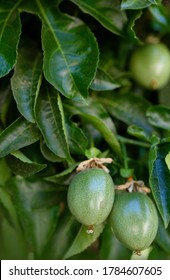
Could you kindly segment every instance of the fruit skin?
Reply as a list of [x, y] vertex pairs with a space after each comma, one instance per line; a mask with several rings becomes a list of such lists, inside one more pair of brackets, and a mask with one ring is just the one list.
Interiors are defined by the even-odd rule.
[[70, 211], [77, 221], [87, 226], [100, 224], [104, 222], [109, 215], [111, 211], [113, 205], [115, 192], [114, 189], [114, 184], [110, 175], [103, 170], [98, 168], [93, 168], [83, 171], [82, 171], [74, 176], [69, 186], [67, 198], [68, 204]]
[[115, 235], [125, 246], [134, 251], [141, 251], [149, 247], [153, 241], [156, 235], [158, 228], [158, 217], [156, 208], [154, 204], [150, 198], [145, 194], [137, 192], [127, 193], [129, 192], [124, 192], [116, 197], [115, 202], [112, 210], [110, 216], [111, 227]]
[[160, 88], [164, 86], [168, 81], [170, 78], [170, 52], [168, 48], [162, 43], [152, 44], [150, 43], [137, 49], [132, 55], [131, 59], [130, 60], [130, 69], [132, 73], [133, 78], [142, 86], [151, 90], [155, 90]]

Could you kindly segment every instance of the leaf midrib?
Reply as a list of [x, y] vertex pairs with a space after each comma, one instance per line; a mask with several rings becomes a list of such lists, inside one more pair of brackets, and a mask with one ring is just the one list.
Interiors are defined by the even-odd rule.
[[78, 92], [79, 92], [79, 89], [78, 89], [76, 84], [75, 83], [73, 76], [72, 77], [71, 72], [68, 64], [63, 51], [62, 50], [61, 46], [57, 38], [55, 33], [51, 27], [51, 25], [45, 12], [44, 11], [43, 7], [40, 2], [39, 0], [36, 0], [38, 6], [41, 12], [43, 17], [49, 28], [49, 29], [51, 32], [54, 38], [54, 39], [56, 42], [64, 60], [66, 66], [70, 77], [74, 85]]

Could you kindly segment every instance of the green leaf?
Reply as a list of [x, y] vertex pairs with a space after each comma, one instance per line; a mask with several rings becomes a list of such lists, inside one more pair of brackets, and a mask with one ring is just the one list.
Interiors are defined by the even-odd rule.
[[18, 8], [22, 0], [16, 0], [18, 1], [7, 0], [9, 1], [2, 0], [0, 4], [0, 19], [1, 17], [0, 24], [0, 77], [2, 77], [9, 73], [9, 71], [13, 68], [16, 61], [18, 44], [20, 36], [21, 30], [21, 26], [20, 19], [18, 11]]
[[165, 228], [161, 219], [159, 219], [159, 223], [158, 230], [157, 234], [155, 238], [155, 241], [159, 246], [161, 248], [168, 254], [170, 254], [170, 235], [166, 229], [165, 231]]
[[24, 46], [21, 50], [20, 48], [17, 61], [17, 63], [14, 70], [14, 74], [11, 80], [11, 84], [14, 97], [19, 111], [27, 120], [31, 122], [35, 122], [34, 115], [34, 110], [35, 98], [39, 90], [41, 81], [42, 65], [42, 57], [41, 55], [36, 48], [36, 46], [28, 47]]
[[10, 195], [2, 188], [0, 188], [0, 203], [2, 203], [2, 204], [8, 212], [10, 221], [11, 221], [14, 227], [18, 230], [20, 229], [19, 224], [19, 223], [15, 207], [13, 203]]
[[106, 73], [101, 69], [98, 69], [95, 77], [90, 86], [90, 90], [91, 89], [95, 91], [104, 91], [113, 90], [121, 86], [118, 83], [114, 82], [114, 80]]
[[45, 0], [36, 0], [39, 10], [39, 14], [42, 20], [42, 43], [44, 54], [44, 73], [47, 80], [58, 90], [67, 97], [80, 101], [84, 100], [88, 94], [88, 88], [95, 75], [98, 61], [98, 49], [95, 37], [85, 24], [80, 20], [64, 14], [61, 14], [56, 8], [56, 3], [54, 2], [54, 6]]
[[131, 93], [122, 94], [114, 93], [109, 94], [111, 95], [103, 96], [99, 96], [98, 99], [105, 107], [109, 112], [112, 116], [120, 120], [129, 125], [136, 125], [144, 130], [146, 134], [150, 137], [152, 135], [153, 129], [151, 125], [149, 123], [146, 117], [145, 113], [147, 109], [150, 105], [150, 103], [144, 99], [137, 96]]
[[120, 145], [116, 137], [116, 133], [114, 124], [109, 116], [107, 112], [101, 104], [95, 99], [88, 99], [88, 105], [81, 105], [77, 106], [72, 103], [71, 102], [64, 105], [70, 112], [71, 115], [80, 115], [80, 116], [85, 123], [86, 124], [90, 124], [98, 130], [117, 156], [119, 156], [118, 157], [120, 161], [122, 157], [121, 152]]
[[63, 159], [58, 156], [51, 151], [47, 146], [44, 140], [45, 139], [40, 139], [40, 149], [42, 154], [44, 158], [51, 162], [61, 162]]
[[72, 122], [67, 120], [66, 123], [66, 128], [68, 141], [71, 154], [75, 154], [80, 155], [80, 154], [84, 155], [84, 152], [87, 147], [88, 143], [87, 139], [85, 135], [81, 129], [80, 129], [76, 123]]
[[160, 105], [153, 105], [155, 106], [150, 106], [147, 111], [146, 114], [147, 117], [149, 122], [154, 126], [157, 127], [167, 130], [170, 130], [170, 108]]
[[5, 158], [1, 158], [0, 161], [0, 172], [1, 170], [0, 175], [0, 185], [3, 186], [4, 186], [9, 179], [10, 179], [11, 175], [11, 171], [8, 166], [6, 162], [6, 159]]
[[99, 1], [93, 0], [85, 0], [87, 1], [79, 0], [70, 0], [74, 3], [77, 4], [82, 11], [90, 15], [100, 22], [105, 28], [114, 33], [118, 35], [123, 35], [123, 28], [125, 23], [127, 19], [125, 14], [122, 10], [120, 12], [119, 1], [114, 1], [110, 0], [104, 1], [106, 0], [97, 0]]
[[145, 141], [150, 142], [150, 138], [146, 132], [140, 127], [136, 125], [130, 125], [127, 130], [127, 131], [129, 134], [134, 136], [140, 139]]
[[63, 212], [59, 219], [55, 233], [53, 237], [50, 241], [44, 254], [44, 258], [46, 259], [53, 260], [63, 259], [63, 257], [70, 245], [74, 240], [78, 230], [79, 230], [80, 226], [80, 225], [73, 217], [68, 210]]
[[159, 4], [159, 6], [154, 6], [156, 5], [150, 6], [149, 10], [152, 15], [154, 19], [156, 24], [161, 26], [160, 31], [163, 32], [169, 32], [170, 30], [170, 12], [168, 8], [162, 4]]
[[29, 122], [21, 117], [20, 117], [16, 120], [3, 131], [0, 135], [0, 157], [3, 157], [14, 151], [15, 151], [21, 148], [29, 145], [39, 140], [39, 131], [36, 125]]
[[152, 189], [152, 193], [159, 211], [161, 215], [164, 222], [164, 226], [167, 227], [169, 223], [170, 219], [170, 204], [169, 206], [170, 190], [169, 186], [170, 184], [170, 172], [166, 164], [165, 159], [166, 156], [169, 151], [169, 143], [164, 142], [166, 143], [157, 143], [153, 144], [150, 151], [149, 160], [149, 164], [150, 176], [149, 180], [151, 189]]
[[115, 236], [111, 230], [111, 227], [109, 223], [108, 222], [105, 227], [101, 237], [100, 257], [100, 259], [105, 260], [124, 260], [129, 259], [131, 255], [131, 251], [124, 246], [123, 245]]
[[62, 104], [59, 93], [51, 87], [47, 88], [46, 86], [42, 87], [41, 88], [39, 94], [36, 101], [35, 112], [36, 120], [39, 127], [44, 137], [44, 139], [49, 149], [55, 154], [61, 158], [65, 158], [69, 159], [70, 157], [69, 151], [66, 134], [65, 128], [64, 115], [63, 111]]
[[140, 10], [129, 10], [127, 13], [128, 21], [126, 27], [127, 31], [127, 35], [126, 36], [127, 40], [132, 41], [134, 41], [134, 43], [139, 43], [137, 44], [141, 43], [141, 42], [137, 35], [136, 36], [135, 28], [136, 20], [138, 20], [142, 15], [142, 10], [138, 9]]
[[67, 259], [83, 251], [88, 248], [91, 244], [95, 242], [102, 232], [104, 228], [104, 225], [102, 224], [96, 226], [93, 233], [92, 234], [88, 234], [87, 231], [87, 227], [82, 225], [75, 239], [66, 253], [65, 252], [64, 259]]
[[166, 155], [165, 160], [165, 161], [169, 170], [170, 170], [170, 152]]
[[158, 0], [136, 0], [138, 1], [134, 0], [122, 0], [121, 7], [121, 9], [142, 9], [154, 4], [156, 4], [154, 5], [158, 4]]
[[78, 165], [80, 163], [75, 163], [73, 164], [72, 164], [67, 168], [63, 171], [54, 175], [50, 176], [45, 178], [45, 180], [50, 182], [57, 183], [60, 179], [61, 181], [61, 178], [66, 176], [71, 175], [71, 174], [75, 169]]
[[4, 260], [26, 260], [28, 256], [27, 246], [25, 240], [23, 233], [22, 234], [21, 230], [17, 229], [5, 218], [1, 218], [1, 222], [0, 239], [1, 240], [0, 247], [0, 258]]
[[[15, 203], [17, 204], [18, 214], [24, 230], [27, 239], [30, 246], [30, 250], [31, 250], [35, 253], [35, 257], [38, 258], [42, 255], [46, 247], [54, 232], [56, 227], [59, 210], [59, 205], [55, 204], [49, 206], [49, 199], [52, 200], [54, 191], [49, 198], [48, 193], [50, 190], [50, 185], [41, 181], [30, 182], [25, 180], [24, 178], [18, 176], [14, 179], [13, 184], [14, 193], [15, 197]], [[41, 207], [37, 207], [39, 203]], [[40, 202], [42, 202], [42, 207], [40, 203]]]
[[7, 160], [8, 165], [11, 169], [14, 174], [23, 176], [24, 177], [28, 177], [42, 170], [47, 166], [46, 164], [42, 164], [35, 162], [33, 162], [26, 157], [22, 152], [18, 150], [19, 151], [12, 152], [11, 155], [8, 155]]

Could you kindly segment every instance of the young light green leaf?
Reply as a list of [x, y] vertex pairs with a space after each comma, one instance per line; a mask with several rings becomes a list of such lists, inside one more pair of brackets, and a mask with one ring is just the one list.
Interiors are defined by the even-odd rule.
[[127, 9], [142, 9], [147, 7], [153, 4], [156, 4], [154, 5], [158, 4], [158, 0], [137, 0], [139, 1], [131, 0], [122, 0], [121, 7], [122, 10]]
[[165, 160], [165, 161], [169, 170], [170, 170], [170, 152], [166, 155]]
[[14, 151], [15, 151], [21, 148], [29, 145], [39, 140], [40, 136], [39, 130], [36, 125], [29, 122], [20, 116], [17, 120], [16, 120], [4, 130], [2, 132], [0, 135], [0, 157], [3, 157]]
[[154, 143], [151, 148], [149, 158], [149, 168], [150, 176], [149, 180], [151, 189], [152, 189], [152, 193], [159, 211], [163, 219], [165, 228], [168, 226], [170, 219], [170, 207], [169, 203], [170, 191], [169, 184], [170, 186], [170, 173], [165, 161], [166, 156], [169, 151], [169, 144], [170, 143], [167, 142], [163, 143]]
[[55, 154], [61, 158], [70, 158], [69, 149], [66, 134], [65, 128], [64, 115], [61, 101], [59, 93], [55, 90], [51, 88], [48, 88], [44, 86], [45, 87], [41, 87], [41, 89], [37, 98], [36, 102], [35, 111], [35, 115], [37, 123], [44, 137], [44, 139], [49, 149]]
[[113, 90], [121, 86], [113, 80], [109, 75], [102, 70], [103, 69], [98, 68], [96, 75], [90, 86], [90, 90], [91, 89], [95, 91], [104, 91]]
[[9, 73], [9, 71], [13, 68], [16, 61], [17, 53], [17, 49], [19, 41], [21, 30], [21, 26], [19, 14], [18, 10], [19, 6], [22, 1], [23, 0], [11, 1], [13, 0], [8, 1], [2, 0], [0, 4], [0, 19], [1, 17], [0, 24], [0, 77], [2, 77]]
[[19, 50], [19, 52], [16, 66], [15, 67], [14, 74], [11, 80], [11, 84], [14, 97], [19, 111], [27, 120], [31, 122], [35, 122], [34, 114], [34, 110], [35, 98], [40, 87], [41, 82], [42, 64], [42, 57], [41, 53], [38, 52], [35, 46], [29, 47], [25, 47]]
[[67, 259], [79, 253], [80, 253], [86, 249], [93, 243], [95, 242], [102, 232], [104, 228], [104, 226], [105, 225], [101, 224], [96, 226], [95, 227], [93, 234], [88, 234], [87, 231], [87, 227], [82, 225], [75, 239], [66, 253], [65, 252], [64, 259]]
[[70, 0], [74, 3], [79, 6], [80, 9], [84, 12], [90, 15], [100, 22], [105, 28], [114, 33], [118, 35], [123, 35], [123, 27], [127, 20], [126, 15], [123, 11], [120, 11], [119, 2], [120, 1], [114, 1], [110, 0], [104, 1], [106, 0], [97, 0], [99, 1], [93, 0], [85, 0], [87, 1], [79, 0]]
[[39, 11], [39, 15], [42, 21], [42, 44], [44, 55], [44, 73], [47, 80], [58, 90], [67, 97], [80, 101], [84, 100], [88, 94], [88, 88], [95, 75], [98, 62], [98, 48], [96, 40], [89, 28], [80, 20], [61, 13], [56, 9], [56, 3], [52, 1], [52, 3], [46, 0], [36, 0]]
[[28, 177], [42, 170], [47, 166], [46, 164], [42, 164], [35, 162], [33, 162], [25, 156], [22, 152], [18, 150], [19, 151], [12, 152], [10, 156], [9, 154], [7, 158], [8, 165], [11, 169], [14, 174], [23, 176], [24, 177]]
[[155, 106], [150, 106], [147, 111], [146, 114], [147, 117], [149, 122], [154, 126], [157, 127], [167, 130], [170, 130], [170, 108], [160, 105], [153, 105]]

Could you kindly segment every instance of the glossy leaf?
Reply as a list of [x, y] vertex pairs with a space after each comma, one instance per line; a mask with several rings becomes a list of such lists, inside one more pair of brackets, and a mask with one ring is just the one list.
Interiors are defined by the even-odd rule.
[[42, 54], [37, 51], [36, 46], [32, 47], [25, 47], [19, 50], [19, 52], [16, 66], [15, 67], [14, 74], [11, 80], [11, 84], [14, 97], [19, 111], [27, 120], [31, 122], [35, 122], [34, 113], [35, 98], [40, 87], [41, 82], [42, 64], [42, 59], [41, 55]]
[[106, 91], [113, 90], [121, 86], [118, 83], [114, 82], [114, 80], [106, 73], [101, 69], [98, 69], [95, 77], [90, 86], [90, 90], [91, 89], [95, 91]]
[[149, 102], [144, 99], [140, 98], [135, 95], [131, 93], [123, 94], [121, 95], [116, 93], [112, 93], [106, 97], [102, 96], [103, 97], [99, 97], [100, 102], [103, 104], [112, 116], [120, 120], [129, 125], [136, 125], [142, 128], [148, 136], [151, 136], [153, 129], [151, 125], [149, 123], [146, 117], [145, 113], [150, 104]]
[[[17, 203], [18, 214], [21, 222], [24, 229], [25, 234], [30, 246], [30, 248], [35, 254], [39, 259], [46, 247], [48, 242], [54, 233], [57, 222], [57, 218], [59, 213], [58, 205], [49, 206], [49, 196], [44, 197], [49, 188], [47, 184], [39, 181], [35, 182], [31, 182], [27, 181], [21, 177], [19, 177], [14, 180], [13, 186], [15, 193], [15, 203]], [[46, 201], [46, 207], [45, 205], [41, 207], [37, 207], [37, 203], [39, 200], [42, 201], [42, 199]]]
[[13, 68], [16, 61], [18, 44], [19, 42], [21, 30], [21, 26], [19, 14], [18, 10], [19, 6], [22, 1], [23, 0], [19, 0], [15, 1], [9, 0], [8, 1], [2, 0], [0, 4], [0, 19], [1, 17], [0, 24], [0, 77], [2, 77], [9, 73], [9, 71]]
[[11, 169], [14, 174], [23, 176], [24, 177], [28, 177], [42, 170], [47, 166], [46, 164], [42, 164], [35, 162], [33, 162], [29, 159], [20, 151], [14, 151], [16, 152], [12, 152], [7, 158], [8, 165]]
[[166, 163], [169, 170], [170, 170], [170, 150], [169, 153], [166, 155], [165, 160]]
[[62, 105], [59, 93], [51, 88], [43, 87], [41, 88], [41, 89], [36, 101], [35, 111], [36, 121], [44, 137], [44, 139], [49, 149], [55, 154], [61, 158], [69, 158], [69, 151], [65, 129], [64, 116]]
[[159, 28], [160, 32], [164, 33], [165, 32], [170, 32], [170, 10], [165, 6], [161, 3], [157, 6], [156, 5], [150, 6], [149, 10], [152, 15], [154, 20], [153, 19], [153, 24], [157, 25], [157, 29], [159, 24]]
[[93, 234], [87, 234], [87, 227], [82, 225], [75, 239], [64, 256], [64, 259], [67, 259], [83, 251], [87, 248], [93, 243], [95, 242], [102, 232], [104, 228], [104, 225], [102, 224], [100, 225], [95, 226], [95, 230], [94, 230]]
[[140, 0], [136, 1], [132, 0], [122, 0], [121, 7], [121, 9], [142, 9], [147, 7], [153, 4], [158, 4], [158, 0]]
[[136, 125], [130, 125], [127, 130], [127, 131], [129, 134], [134, 136], [140, 139], [145, 141], [150, 142], [150, 138], [146, 132], [140, 127], [139, 127]]
[[87, 139], [85, 135], [81, 129], [75, 124], [77, 123], [72, 122], [67, 120], [66, 123], [66, 128], [68, 141], [71, 154], [76, 154], [80, 155], [83, 154], [84, 156], [84, 152], [87, 147], [88, 143]]
[[108, 0], [109, 1], [101, 0], [97, 0], [99, 1], [93, 0], [85, 0], [87, 1], [79, 0], [70, 0], [74, 3], [79, 6], [80, 9], [84, 12], [90, 15], [100, 22], [105, 28], [114, 33], [118, 35], [123, 35], [123, 27], [126, 21], [126, 16], [124, 12], [120, 11], [119, 2], [120, 1], [116, 1]]
[[[95, 100], [89, 99], [88, 101], [88, 105], [86, 105], [74, 106], [74, 103], [70, 104], [68, 108], [71, 112], [71, 115], [80, 115], [80, 116], [86, 124], [90, 124], [98, 130], [114, 152], [118, 157], [120, 161], [122, 156], [121, 153], [120, 145], [116, 137], [116, 133], [115, 129], [114, 124], [109, 116], [107, 112], [101, 104]], [[65, 105], [67, 107], [68, 105], [69, 104]]]
[[131, 41], [135, 41], [134, 42], [139, 44], [140, 43], [141, 43], [140, 39], [137, 35], [135, 31], [136, 22], [142, 15], [142, 10], [138, 9], [140, 10], [129, 10], [127, 15], [128, 17], [128, 21], [126, 26], [127, 34], [126, 38]]
[[164, 226], [167, 227], [169, 223], [170, 219], [170, 204], [169, 206], [170, 190], [169, 186], [170, 184], [170, 173], [165, 161], [166, 156], [169, 151], [169, 142], [161, 143], [157, 142], [159, 143], [154, 143], [151, 148], [149, 159], [150, 167], [149, 165], [150, 173], [150, 178], [149, 180], [152, 191], [156, 204], [164, 222]]
[[47, 146], [44, 140], [45, 139], [40, 139], [40, 149], [42, 154], [44, 158], [51, 162], [61, 162], [62, 160], [62, 158], [61, 158], [52, 152]]
[[158, 231], [156, 236], [155, 241], [159, 246], [161, 248], [168, 254], [170, 254], [170, 235], [166, 229], [165, 229], [162, 221], [160, 217], [159, 222]]
[[149, 107], [146, 113], [148, 120], [152, 125], [166, 130], [170, 130], [170, 108], [168, 107], [163, 106], [159, 105], [157, 105]]
[[2, 132], [0, 135], [0, 157], [3, 157], [14, 151], [15, 151], [21, 148], [29, 145], [39, 140], [40, 134], [38, 129], [36, 125], [29, 122], [21, 117], [20, 117], [10, 125], [4, 130]]
[[87, 97], [88, 93], [88, 88], [95, 75], [98, 61], [98, 49], [96, 40], [94, 36], [84, 23], [80, 20], [61, 13], [55, 8], [56, 4], [45, 0], [36, 0], [39, 10], [39, 14], [42, 20], [43, 25], [42, 28], [42, 43], [44, 54], [44, 73], [47, 80], [58, 90], [64, 95], [69, 98], [72, 98], [80, 101]]

